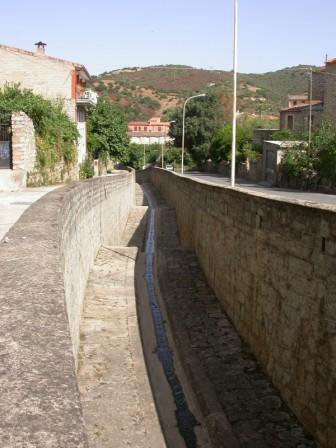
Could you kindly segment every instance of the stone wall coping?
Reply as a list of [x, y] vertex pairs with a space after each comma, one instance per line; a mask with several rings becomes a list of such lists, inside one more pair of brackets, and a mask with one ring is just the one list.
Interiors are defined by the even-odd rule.
[[212, 183], [202, 179], [190, 178], [179, 173], [168, 171], [162, 168], [157, 167], [153, 169], [161, 170], [170, 175], [174, 175], [182, 178], [188, 182], [194, 182], [204, 184], [218, 191], [225, 189], [234, 192], [232, 193], [238, 192], [250, 197], [257, 197], [268, 200], [273, 201], [305, 207], [327, 211], [336, 212], [336, 205], [319, 203], [300, 199], [289, 198], [284, 196], [274, 195], [270, 193], [258, 192], [239, 187], [232, 187], [228, 185], [216, 185]]
[[[21, 448], [28, 446], [51, 448], [87, 448], [87, 443], [77, 382], [74, 358], [65, 301], [64, 277], [61, 248], [64, 235], [64, 214], [69, 205], [69, 197], [75, 200], [76, 196], [87, 192], [87, 183], [91, 189], [96, 185], [102, 202], [107, 194], [106, 185], [112, 181], [110, 176], [93, 179], [59, 188], [45, 195], [26, 210], [0, 243], [0, 361], [1, 383], [0, 406], [0, 446]], [[133, 176], [132, 172], [112, 175], [116, 178]]]

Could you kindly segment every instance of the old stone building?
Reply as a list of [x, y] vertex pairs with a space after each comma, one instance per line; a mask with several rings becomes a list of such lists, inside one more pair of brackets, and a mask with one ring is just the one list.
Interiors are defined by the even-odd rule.
[[311, 99], [309, 94], [297, 95], [290, 95], [289, 100], [288, 107], [280, 111], [280, 125], [281, 129], [289, 129], [297, 133], [301, 133], [308, 132], [310, 123], [310, 115], [311, 117], [311, 124], [313, 129], [319, 127], [324, 119], [330, 120], [336, 123], [336, 59], [326, 60], [324, 68], [312, 71]]
[[314, 100], [306, 104], [302, 104], [282, 109], [280, 116], [280, 129], [288, 129], [298, 133], [309, 132], [310, 109], [312, 112], [311, 118], [312, 122], [312, 127], [316, 127], [320, 125], [322, 121], [323, 113], [323, 105], [322, 101]]
[[78, 142], [78, 163], [83, 162], [86, 156], [86, 111], [88, 107], [96, 104], [97, 100], [96, 94], [87, 88], [86, 84], [90, 77], [88, 72], [84, 65], [46, 55], [45, 50], [46, 43], [39, 42], [35, 44], [36, 46], [36, 52], [28, 51], [3, 45], [0, 45], [0, 89], [6, 84], [14, 84], [19, 83], [21, 87], [31, 89], [34, 93], [39, 94], [48, 99], [53, 100], [62, 100], [66, 111], [70, 118], [76, 122], [80, 136]]

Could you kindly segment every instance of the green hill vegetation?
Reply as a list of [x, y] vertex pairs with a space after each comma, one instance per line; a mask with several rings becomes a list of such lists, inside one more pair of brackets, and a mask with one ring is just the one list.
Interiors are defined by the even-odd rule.
[[[103, 96], [109, 96], [113, 103], [118, 104], [127, 115], [128, 119], [146, 119], [154, 115], [162, 115], [168, 110], [182, 104], [184, 98], [196, 92], [209, 91], [217, 97], [227, 121], [231, 120], [232, 90], [232, 72], [216, 70], [208, 70], [179, 65], [166, 65], [140, 68], [133, 67], [107, 72], [92, 78], [92, 86]], [[239, 74], [238, 101], [239, 110], [249, 115], [255, 115], [267, 118], [276, 118], [281, 108], [286, 106], [289, 94], [308, 92], [309, 72], [310, 66], [301, 65], [272, 72], [260, 74]]]

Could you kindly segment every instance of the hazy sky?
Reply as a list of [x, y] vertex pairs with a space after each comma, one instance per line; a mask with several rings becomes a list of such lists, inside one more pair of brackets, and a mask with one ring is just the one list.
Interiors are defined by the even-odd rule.
[[[184, 64], [205, 68], [232, 69], [232, 40], [233, 0], [172, 0], [168, 1], [102, 0], [1, 0], [1, 10], [0, 43], [26, 49], [33, 49], [35, 41], [42, 40], [48, 44], [47, 49], [48, 54], [84, 63], [92, 74], [127, 66], [143, 66], [161, 64]], [[326, 54], [336, 58], [336, 36], [335, 30], [336, 0], [239, 0], [239, 71], [244, 72], [263, 72], [300, 64], [322, 64]]]

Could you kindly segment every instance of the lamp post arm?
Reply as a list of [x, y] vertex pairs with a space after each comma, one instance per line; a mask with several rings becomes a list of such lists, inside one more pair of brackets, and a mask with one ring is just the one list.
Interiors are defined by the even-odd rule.
[[185, 116], [186, 106], [189, 101], [195, 98], [204, 97], [207, 95], [205, 94], [199, 94], [190, 97], [185, 100], [183, 107], [183, 111], [182, 128], [182, 142], [181, 161], [181, 171], [182, 177], [184, 174], [184, 155], [185, 135]]

